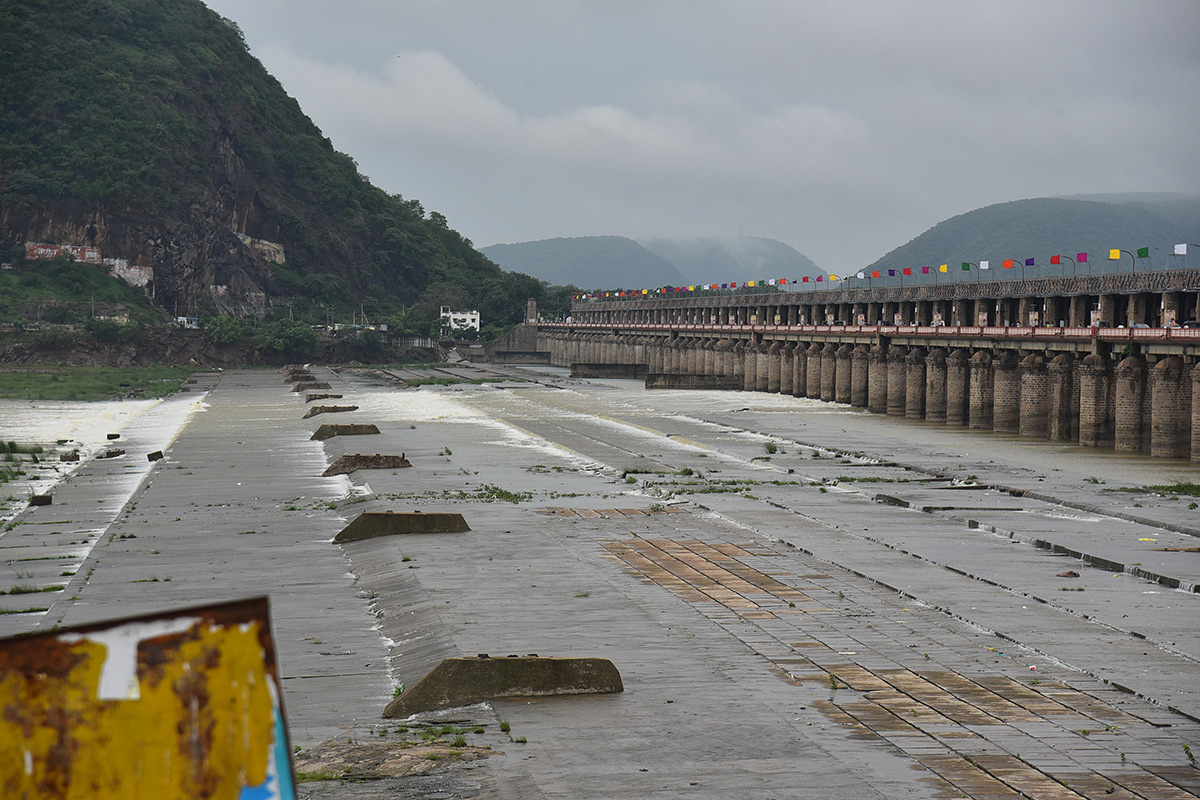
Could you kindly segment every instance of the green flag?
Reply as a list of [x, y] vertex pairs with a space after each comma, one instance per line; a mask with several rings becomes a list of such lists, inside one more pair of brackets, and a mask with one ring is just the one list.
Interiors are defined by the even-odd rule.
[[970, 266], [970, 262], [962, 262], [961, 267], [962, 270], [969, 270], [971, 265]]
[[1149, 258], [1149, 247], [1141, 247], [1143, 248], [1138, 248], [1137, 253], [1138, 258]]

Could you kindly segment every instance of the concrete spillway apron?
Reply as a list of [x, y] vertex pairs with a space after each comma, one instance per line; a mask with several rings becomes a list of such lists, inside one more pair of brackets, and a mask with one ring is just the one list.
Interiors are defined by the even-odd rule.
[[[445, 659], [410, 690], [390, 702], [382, 715], [386, 718], [401, 718], [422, 712], [469, 705], [496, 698], [614, 693], [624, 691], [619, 670], [606, 658], [551, 658], [534, 655], [493, 658], [483, 654], [477, 657]], [[460, 513], [423, 513], [365, 512], [348, 524], [333, 540], [337, 543], [347, 543], [384, 536], [412, 533], [446, 533], [469, 532], [470, 528]]]

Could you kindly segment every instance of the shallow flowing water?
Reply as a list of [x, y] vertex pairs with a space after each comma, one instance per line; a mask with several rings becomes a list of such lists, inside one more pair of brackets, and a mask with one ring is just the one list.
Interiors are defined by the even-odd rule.
[[[173, 440], [191, 413], [203, 408], [202, 402], [194, 397], [176, 397], [164, 399], [85, 402], [79, 401], [41, 401], [0, 399], [0, 441], [15, 442], [20, 445], [40, 445], [44, 450], [37, 463], [23, 459], [19, 466], [26, 474], [0, 486], [0, 523], [7, 522], [28, 504], [30, 495], [47, 493], [56, 484], [103, 450], [120, 446], [122, 440], [108, 440], [108, 434], [120, 434], [128, 426], [136, 422], [142, 426], [149, 426], [168, 441]], [[58, 454], [79, 451], [79, 462], [61, 462]], [[145, 470], [134, 471], [128, 490], [133, 491]]]

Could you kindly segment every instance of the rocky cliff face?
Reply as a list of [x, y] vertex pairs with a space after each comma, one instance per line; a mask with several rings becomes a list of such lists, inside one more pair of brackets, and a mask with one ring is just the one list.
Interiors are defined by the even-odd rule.
[[232, 367], [264, 362], [257, 360], [252, 348], [246, 346], [221, 348], [206, 342], [198, 331], [177, 331], [161, 334], [152, 340], [138, 343], [110, 343], [76, 340], [61, 344], [23, 342], [0, 347], [0, 362], [10, 369], [18, 366], [47, 364], [122, 368], [155, 365], [189, 365], [221, 367]]
[[[193, 0], [158, 5], [128, 0], [80, 0], [65, 8], [43, 0], [18, 0], [0, 8], [0, 156], [0, 260], [6, 261], [13, 248], [29, 242], [98, 248], [102, 257], [154, 269], [148, 291], [165, 312], [191, 316], [198, 313], [263, 314], [271, 298], [296, 291], [280, 285], [278, 274], [294, 257], [302, 224], [293, 224], [291, 238], [282, 233], [278, 218], [285, 208], [292, 222], [315, 221], [319, 228], [331, 224], [308, 213], [314, 194], [311, 175], [345, 168], [343, 160], [331, 165], [332, 149], [295, 103], [247, 51], [236, 27]], [[319, 269], [329, 267], [307, 240], [307, 261]]]
[[[27, 198], [0, 207], [0, 226], [8, 253], [13, 246], [29, 242], [96, 247], [104, 259], [125, 259], [130, 264], [152, 267], [154, 277], [147, 289], [157, 304], [171, 314], [192, 316], [198, 311], [239, 316], [262, 315], [271, 297], [281, 293], [274, 276], [275, 262], [235, 235], [239, 232], [259, 240], [276, 241], [281, 238], [277, 224], [262, 204], [256, 180], [238, 152], [234, 135], [226, 129], [217, 136], [201, 191], [184, 199], [177, 208], [117, 206], [105, 201], [87, 202], [73, 198]], [[283, 242], [284, 259], [289, 247]]]

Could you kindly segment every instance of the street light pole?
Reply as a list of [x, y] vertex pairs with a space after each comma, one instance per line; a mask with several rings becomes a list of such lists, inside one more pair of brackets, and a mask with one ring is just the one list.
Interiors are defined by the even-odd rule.
[[[1130, 255], [1132, 265], [1131, 274], [1136, 273], [1136, 259], [1131, 251], [1115, 248], [1110, 248], [1109, 260], [1116, 261], [1118, 262], [1118, 274], [1119, 270], [1120, 254], [1126, 254]], [[1112, 253], [1117, 253], [1118, 255], [1114, 258]]]

